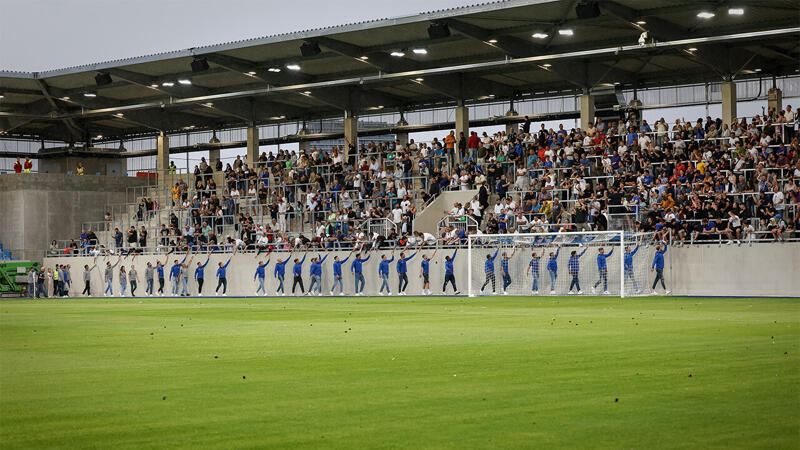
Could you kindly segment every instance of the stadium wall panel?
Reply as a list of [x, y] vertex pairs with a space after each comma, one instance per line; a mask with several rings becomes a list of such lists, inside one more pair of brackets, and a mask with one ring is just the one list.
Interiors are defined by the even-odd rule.
[[[668, 287], [674, 295], [713, 296], [753, 296], [800, 297], [800, 280], [797, 276], [797, 269], [800, 265], [800, 243], [763, 243], [750, 246], [706, 245], [669, 249], [665, 273]], [[253, 279], [257, 261], [252, 254], [239, 254], [234, 257], [228, 270], [228, 296], [253, 296], [257, 286]], [[83, 288], [82, 277], [83, 264], [92, 264], [91, 257], [46, 257], [43, 263], [45, 267], [52, 267], [56, 264], [72, 264], [73, 292], [74, 296]], [[380, 254], [391, 255], [390, 251], [372, 252], [370, 260], [364, 264], [365, 295], [377, 295], [380, 284], [377, 271]], [[444, 276], [444, 255], [452, 255], [452, 250], [439, 250], [431, 262], [430, 277], [433, 294], [441, 293]], [[168, 261], [166, 272], [174, 260], [184, 257], [173, 254], [168, 256], [140, 256], [133, 261], [140, 278], [138, 295], [145, 294], [144, 271], [147, 262]], [[211, 297], [216, 286], [216, 263], [228, 261], [228, 254], [212, 254], [205, 271], [206, 283], [203, 294]], [[421, 256], [419, 252], [408, 264], [409, 285], [406, 291], [408, 295], [421, 295], [422, 281], [419, 277]], [[468, 269], [466, 249], [460, 249], [456, 257], [455, 272], [458, 288], [466, 295]], [[327, 252], [328, 258], [323, 264], [323, 296], [329, 292], [333, 283], [332, 259], [335, 254], [345, 258], [350, 252]], [[267, 269], [266, 286], [268, 295], [275, 295], [278, 283], [273, 274], [276, 258], [286, 258], [286, 253], [274, 253]], [[116, 261], [116, 257], [108, 259], [98, 259], [98, 268], [92, 272], [93, 293], [101, 296], [103, 291], [102, 268], [107, 260]], [[354, 291], [354, 280], [349, 270], [352, 257], [343, 266], [345, 295], [352, 295]], [[395, 265], [396, 261], [391, 263], [389, 280], [392, 292], [396, 294], [398, 281]], [[303, 266], [303, 283], [308, 290], [310, 257], [318, 253], [310, 252]], [[286, 293], [290, 296], [292, 280], [290, 262], [286, 268]], [[473, 277], [482, 277], [482, 262], [473, 262]], [[559, 276], [566, 276], [566, 263], [559, 262]], [[190, 279], [189, 287], [192, 295], [197, 295], [197, 284]], [[118, 267], [115, 271], [114, 292], [119, 293]], [[193, 264], [205, 261], [205, 255], [196, 255]], [[130, 268], [132, 258], [128, 257], [120, 264]], [[542, 273], [540, 283], [547, 283], [547, 273]], [[530, 279], [513, 281], [529, 285]], [[169, 296], [171, 286], [168, 280], [165, 289]], [[477, 248], [476, 255], [486, 250]], [[424, 253], [431, 255], [433, 251], [426, 249]], [[266, 259], [263, 253], [258, 259]]]

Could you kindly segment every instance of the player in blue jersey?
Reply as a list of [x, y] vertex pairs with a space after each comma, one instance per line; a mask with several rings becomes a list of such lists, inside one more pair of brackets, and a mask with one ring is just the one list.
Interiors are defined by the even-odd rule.
[[220, 286], [223, 288], [222, 296], [226, 296], [227, 284], [226, 271], [233, 257], [236, 253], [238, 249], [234, 248], [234, 251], [231, 256], [228, 260], [224, 265], [220, 261], [218, 264], [218, 268], [216, 272], [216, 275], [218, 279], [218, 284], [214, 292], [218, 294]]
[[[400, 255], [396, 264], [396, 267], [398, 275], [398, 295], [406, 295], [405, 291], [407, 287], [408, 283], [407, 268], [407, 263], [416, 255], [416, 251], [410, 256], [406, 257], [405, 252], [401, 251]], [[407, 247], [403, 249], [404, 250], [408, 249]]]
[[353, 248], [345, 259], [341, 260], [338, 256], [334, 256], [333, 269], [333, 275], [334, 279], [333, 284], [330, 291], [330, 295], [334, 295], [334, 290], [338, 284], [340, 292], [339, 293], [340, 296], [344, 295], [343, 293], [342, 270], [342, 266], [349, 258], [353, 254], [354, 249]]
[[370, 258], [369, 254], [366, 258], [361, 259], [361, 253], [357, 253], [350, 267], [351, 272], [354, 276], [355, 291], [355, 295], [358, 296], [362, 295], [362, 292], [365, 284], [365, 280], [363, 274], [363, 263], [367, 262]]
[[636, 247], [631, 251], [630, 246], [626, 246], [624, 257], [624, 268], [625, 272], [624, 276], [632, 281], [634, 288], [634, 292], [637, 294], [641, 293], [636, 280], [635, 275], [633, 264], [633, 257], [637, 252], [640, 245], [637, 241]]
[[662, 287], [665, 291], [665, 295], [670, 294], [670, 291], [666, 289], [663, 273], [664, 265], [664, 255], [667, 251], [667, 246], [665, 245], [662, 250], [661, 244], [656, 247], [656, 251], [651, 267], [651, 272], [654, 271], [656, 272], [656, 277], [654, 281], [652, 286], [652, 290], [651, 294], [655, 295], [657, 293], [655, 289], [660, 280]]
[[198, 287], [198, 295], [202, 295], [202, 290], [204, 282], [204, 269], [208, 264], [211, 257], [207, 254], [207, 259], [205, 263], [198, 262], [194, 274], [194, 279], [196, 280]]
[[385, 255], [381, 255], [381, 261], [378, 268], [378, 277], [381, 283], [379, 291], [379, 295], [383, 295], [384, 288], [386, 289], [387, 295], [392, 295], [390, 289], [388, 280], [389, 274], [389, 265], [394, 259], [394, 251], [392, 251], [391, 258], [387, 260]]
[[547, 267], [551, 282], [551, 287], [550, 294], [552, 295], [556, 293], [555, 288], [555, 284], [557, 277], [558, 266], [557, 261], [558, 256], [560, 252], [561, 244], [559, 244], [557, 251], [554, 253], [550, 251]]
[[423, 281], [422, 290], [422, 295], [431, 295], [430, 284], [430, 260], [434, 258], [436, 253], [439, 249], [436, 249], [429, 259], [427, 255], [423, 254], [420, 269], [420, 277]]
[[457, 290], [456, 283], [454, 272], [454, 260], [458, 249], [456, 249], [452, 256], [445, 256], [445, 277], [443, 286], [442, 291], [444, 295], [446, 292], [447, 284], [449, 281], [452, 285], [455, 295], [459, 295], [461, 293]]
[[534, 295], [538, 295], [539, 291], [538, 286], [540, 271], [540, 259], [544, 256], [545, 250], [543, 247], [541, 255], [537, 255], [534, 250], [531, 256], [531, 259], [528, 266], [526, 274], [529, 276], [533, 275], [532, 292]]
[[285, 296], [285, 288], [284, 284], [285, 276], [285, 267], [287, 263], [291, 260], [292, 252], [284, 260], [277, 259], [274, 271], [274, 275], [277, 279], [279, 284], [276, 292], [280, 292], [281, 296]]
[[305, 291], [302, 278], [302, 266], [307, 256], [308, 250], [306, 249], [302, 259], [294, 258], [294, 265], [292, 271], [293, 275], [293, 279], [292, 294], [294, 294], [297, 286], [299, 283], [301, 294], [305, 295]]
[[503, 295], [508, 295], [507, 289], [512, 283], [509, 268], [509, 263], [512, 258], [516, 252], [516, 247], [510, 256], [504, 251], [501, 261], [501, 267], [503, 283]]
[[163, 298], [164, 294], [165, 279], [164, 272], [164, 265], [158, 259], [156, 262], [156, 274], [158, 279], [159, 285], [158, 292]]
[[318, 296], [321, 295], [322, 283], [322, 264], [328, 255], [327, 254], [323, 257], [317, 256], [316, 258], [312, 258], [310, 269], [309, 271], [310, 275], [310, 285], [308, 294], [312, 296], [315, 289]]
[[596, 293], [596, 289], [602, 281], [603, 285], [603, 295], [609, 295], [608, 286], [608, 279], [607, 274], [608, 272], [606, 259], [612, 255], [614, 249], [612, 248], [608, 253], [604, 253], [604, 248], [600, 247], [598, 251], [597, 260], [598, 271], [599, 273], [599, 278], [592, 288], [592, 294]]
[[186, 260], [189, 254], [189, 250], [187, 250], [187, 253], [183, 260], [179, 263], [177, 259], [174, 262], [170, 269], [169, 278], [172, 284], [172, 292], [173, 296], [178, 296], [179, 292], [180, 282], [180, 277], [181, 267]]
[[[568, 263], [568, 270], [572, 278], [569, 289], [569, 294], [574, 294], [576, 291], [578, 295], [583, 293], [580, 287], [579, 280], [579, 274], [580, 266], [579, 259], [585, 254], [588, 249], [584, 249], [579, 255], [576, 251], [572, 251]], [[576, 289], [573, 292], [573, 286]]]
[[480, 293], [484, 295], [485, 288], [490, 282], [492, 286], [493, 293], [496, 293], [495, 270], [494, 261], [498, 254], [499, 250], [498, 248], [493, 255], [486, 254], [486, 260], [484, 264], [485, 280], [481, 288]]
[[270, 262], [270, 258], [268, 256], [267, 262], [259, 261], [254, 274], [254, 282], [258, 281], [258, 287], [255, 292], [255, 295], [258, 296], [260, 291], [262, 295], [266, 295], [266, 290], [264, 286], [265, 279], [266, 275], [266, 268]]

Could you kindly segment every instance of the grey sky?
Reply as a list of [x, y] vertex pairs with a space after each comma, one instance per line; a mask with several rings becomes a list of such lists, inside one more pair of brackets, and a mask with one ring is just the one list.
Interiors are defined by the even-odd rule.
[[307, 0], [0, 0], [0, 14], [3, 20], [0, 29], [0, 70], [40, 71], [238, 40], [354, 22], [413, 14], [425, 11], [475, 4], [480, 0], [407, 0], [397, 1], [375, 0], [341, 0], [331, 1]]

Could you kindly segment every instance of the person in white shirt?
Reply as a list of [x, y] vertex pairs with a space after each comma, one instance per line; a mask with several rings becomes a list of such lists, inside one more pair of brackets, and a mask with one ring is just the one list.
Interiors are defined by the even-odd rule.
[[394, 209], [392, 209], [391, 214], [392, 212], [393, 221], [395, 224], [399, 224], [402, 220], [403, 211], [399, 205], [396, 205]]

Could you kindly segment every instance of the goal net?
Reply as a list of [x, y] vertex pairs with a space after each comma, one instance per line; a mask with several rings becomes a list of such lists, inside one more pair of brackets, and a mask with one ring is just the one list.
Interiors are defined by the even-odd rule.
[[544, 233], [491, 235], [473, 235], [468, 238], [468, 296], [495, 295], [608, 295], [625, 297], [650, 294], [651, 277], [650, 267], [658, 244], [653, 233], [640, 233], [614, 231], [608, 232]]

